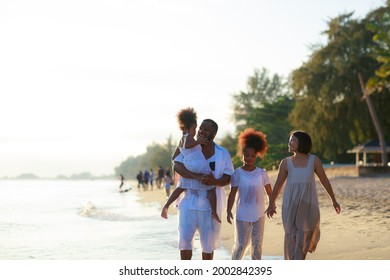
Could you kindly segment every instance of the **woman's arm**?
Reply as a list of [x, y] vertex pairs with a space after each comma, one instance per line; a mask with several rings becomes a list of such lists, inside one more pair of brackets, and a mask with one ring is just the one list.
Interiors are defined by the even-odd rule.
[[333, 206], [338, 215], [341, 211], [340, 205], [338, 203], [335, 197], [332, 187], [328, 178], [324, 170], [321, 160], [317, 157], [315, 157], [314, 166], [314, 171], [318, 177], [321, 183], [326, 190], [332, 200]]
[[269, 201], [269, 205], [266, 211], [268, 218], [272, 218], [275, 213], [276, 215], [276, 207], [275, 202], [278, 196], [281, 191], [286, 179], [288, 174], [287, 169], [287, 160], [283, 159], [279, 167], [279, 169], [277, 179], [275, 183], [274, 188], [271, 194]]

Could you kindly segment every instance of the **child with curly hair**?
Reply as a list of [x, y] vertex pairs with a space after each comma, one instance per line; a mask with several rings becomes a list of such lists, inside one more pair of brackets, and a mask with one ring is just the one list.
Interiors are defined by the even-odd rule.
[[[183, 164], [191, 172], [200, 174], [209, 175], [212, 171], [204, 155], [203, 154], [201, 145], [209, 141], [200, 136], [199, 134], [195, 140], [197, 124], [197, 114], [193, 108], [186, 108], [180, 110], [177, 114], [177, 120], [181, 131], [182, 129], [182, 137], [178, 145], [172, 158], [174, 159], [180, 152], [183, 156]], [[208, 190], [208, 197], [211, 209], [211, 217], [221, 223], [216, 210], [216, 190], [214, 186], [207, 186], [191, 179], [180, 177], [181, 182], [177, 188], [172, 193], [163, 207], [161, 214], [162, 218], [167, 218], [169, 206], [176, 200], [185, 189], [195, 189]]]
[[255, 166], [257, 157], [263, 158], [267, 150], [268, 146], [266, 139], [266, 135], [260, 131], [256, 131], [252, 128], [247, 128], [238, 135], [238, 148], [237, 155], [242, 158], [243, 165], [235, 170], [232, 176], [231, 185], [231, 190], [228, 198], [227, 213], [227, 219], [228, 223], [232, 224], [233, 215], [231, 211], [238, 191], [238, 196], [235, 223], [236, 228], [235, 235], [235, 244], [232, 253], [232, 260], [238, 260], [242, 259], [251, 242], [251, 260], [257, 260], [261, 259], [265, 220], [265, 193], [270, 196], [272, 191], [268, 176], [265, 170]]

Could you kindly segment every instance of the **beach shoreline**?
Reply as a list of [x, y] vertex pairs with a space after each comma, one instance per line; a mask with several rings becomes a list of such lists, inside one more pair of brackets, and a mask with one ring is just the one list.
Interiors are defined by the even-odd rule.
[[[316, 181], [321, 214], [321, 237], [315, 253], [308, 253], [307, 260], [390, 260], [390, 177], [361, 178], [352, 173], [340, 172], [334, 169], [326, 171], [342, 210], [340, 214], [336, 214], [329, 197], [319, 181]], [[263, 255], [279, 257], [283, 255], [283, 246], [284, 234], [280, 212], [272, 219], [266, 218], [265, 231], [263, 246]], [[226, 222], [226, 213], [223, 213], [221, 218], [222, 222], [221, 238], [223, 247], [230, 251], [234, 244], [234, 227]], [[151, 191], [137, 191], [141, 203], [159, 202], [162, 206], [166, 202], [165, 189], [155, 189]], [[276, 171], [269, 171], [269, 175], [272, 188], [276, 179]], [[283, 195], [282, 191], [277, 200], [277, 209], [281, 210], [281, 204]], [[177, 214], [175, 208], [171, 206], [169, 210], [170, 217]]]

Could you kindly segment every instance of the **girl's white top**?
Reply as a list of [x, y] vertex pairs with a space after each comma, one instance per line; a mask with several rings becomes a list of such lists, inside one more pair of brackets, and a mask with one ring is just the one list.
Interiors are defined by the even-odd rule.
[[[183, 135], [184, 140], [183, 147], [180, 148], [180, 152], [183, 157], [183, 163], [188, 170], [195, 173], [202, 174], [206, 174], [204, 175], [210, 174], [211, 170], [208, 162], [202, 152], [202, 148], [199, 144], [191, 148], [187, 149], [184, 147], [186, 142], [186, 138], [188, 134]], [[213, 188], [213, 186], [206, 186], [195, 181], [190, 179], [181, 178], [182, 182], [181, 187], [187, 189], [191, 189], [208, 190]]]
[[265, 170], [261, 168], [256, 167], [253, 171], [246, 171], [240, 167], [233, 172], [231, 183], [231, 187], [238, 187], [238, 194], [236, 212], [236, 219], [241, 221], [252, 222], [256, 222], [260, 217], [264, 216], [265, 208], [265, 202], [266, 192], [264, 186], [270, 184], [268, 176]]
[[184, 148], [180, 148], [180, 152], [181, 152], [184, 158], [183, 163], [188, 170], [195, 173], [208, 175], [211, 171], [211, 170], [207, 161], [205, 157], [202, 152], [202, 148], [199, 144], [191, 148], [187, 149], [183, 147]]

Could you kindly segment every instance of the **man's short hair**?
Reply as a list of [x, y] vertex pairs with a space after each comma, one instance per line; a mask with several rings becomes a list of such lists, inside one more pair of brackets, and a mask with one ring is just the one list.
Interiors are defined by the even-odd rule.
[[210, 123], [216, 134], [218, 130], [218, 124], [214, 121], [211, 119], [206, 119], [202, 121]]

